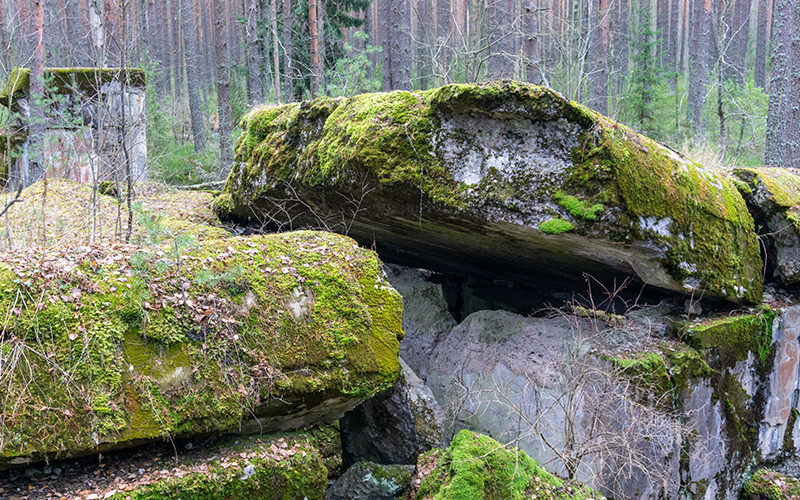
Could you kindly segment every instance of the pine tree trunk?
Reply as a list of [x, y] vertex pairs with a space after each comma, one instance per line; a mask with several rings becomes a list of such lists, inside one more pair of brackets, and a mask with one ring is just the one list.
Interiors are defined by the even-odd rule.
[[220, 1], [213, 1], [215, 72], [219, 119], [220, 168], [219, 177], [225, 176], [232, 166], [233, 158], [231, 143], [231, 134], [232, 130], [230, 96], [230, 62], [228, 48], [228, 40], [226, 32], [226, 14], [225, 3]]
[[680, 0], [670, 0], [670, 8], [669, 12], [670, 18], [668, 44], [666, 56], [666, 67], [670, 72], [678, 72], [679, 51], [680, 45], [679, 41], [680, 11]]
[[393, 89], [392, 76], [391, 26], [390, 17], [391, 13], [389, 8], [391, 0], [377, 0], [378, 4], [378, 21], [379, 23], [378, 30], [380, 34], [380, 44], [382, 48], [382, 72], [383, 76], [382, 83], [382, 91], [389, 91]]
[[775, 0], [774, 5], [772, 33], [773, 37], [771, 72], [766, 132], [765, 163], [770, 166], [783, 166], [785, 138], [787, 97], [797, 106], [797, 98], [789, 95], [787, 91], [787, 79], [790, 69], [789, 62], [790, 58], [791, 38], [794, 22], [792, 8], [792, 0]]
[[591, 10], [590, 26], [591, 40], [589, 75], [591, 90], [590, 106], [605, 115], [608, 114], [608, 76], [607, 63], [609, 23], [608, 0], [591, 0], [590, 6]]
[[158, 38], [155, 42], [156, 47], [158, 47], [159, 71], [159, 79], [156, 84], [159, 97], [164, 98], [171, 90], [172, 59], [170, 49], [170, 29], [168, 0], [154, 0], [158, 3], [159, 9], [159, 18], [157, 25], [159, 28]]
[[708, 83], [710, 54], [711, 48], [711, 0], [691, 0], [693, 5], [692, 14], [693, 33], [690, 38], [690, 71], [689, 98], [689, 108], [693, 134], [700, 136], [704, 135], [705, 127], [703, 116], [703, 111], [706, 101], [706, 87]]
[[[179, 9], [180, 5], [178, 1], [173, 0], [169, 2], [170, 4], [170, 16], [172, 47], [171, 55], [173, 70], [172, 75], [174, 80], [173, 93], [176, 102], [181, 98], [183, 82], [183, 55], [180, 30], [180, 25], [179, 21], [180, 17]], [[181, 3], [188, 0], [180, 0]]]
[[317, 70], [317, 74], [319, 79], [319, 85], [320, 93], [325, 93], [325, 69], [326, 47], [327, 49], [325, 34], [325, 0], [316, 0], [317, 8], [317, 32], [319, 51], [319, 66]]
[[261, 17], [260, 0], [250, 0], [249, 3], [247, 13], [246, 34], [247, 44], [246, 48], [248, 56], [248, 100], [252, 106], [263, 101], [262, 91], [261, 81], [262, 77], [261, 73], [262, 55], [260, 48], [261, 44], [258, 34], [258, 21]]
[[32, 13], [33, 43], [34, 48], [30, 80], [30, 122], [28, 134], [28, 147], [30, 152], [29, 169], [26, 183], [24, 174], [22, 175], [23, 184], [28, 185], [36, 182], [44, 176], [44, 162], [43, 153], [46, 110], [42, 101], [44, 96], [44, 0], [34, 0]]
[[391, 7], [389, 18], [389, 51], [391, 55], [390, 69], [391, 77], [390, 90], [411, 90], [411, 41], [409, 21], [409, 0], [390, 0]]
[[103, 9], [101, 0], [89, 0], [88, 11], [90, 26], [91, 50], [93, 65], [103, 67], [106, 65], [106, 45]]
[[770, 0], [758, 0], [758, 11], [756, 31], [756, 45], [755, 58], [754, 81], [757, 87], [765, 88], [766, 80], [766, 63], [768, 22], [767, 22]]
[[792, 68], [787, 74], [785, 97], [786, 106], [784, 123], [793, 124], [784, 128], [784, 142], [782, 166], [789, 168], [800, 168], [800, 126], [796, 125], [800, 122], [800, 2], [794, 1], [793, 16], [789, 68]]
[[488, 67], [488, 79], [493, 80], [513, 78], [513, 38], [511, 37], [509, 20], [513, 18], [513, 9], [508, 8], [513, 6], [513, 0], [488, 0], [488, 46], [490, 55]]
[[723, 81], [733, 81], [743, 86], [745, 69], [744, 67], [747, 48], [750, 8], [750, 0], [732, 0], [722, 17], [723, 43], [723, 57], [722, 61]]
[[536, 84], [542, 84], [542, 77], [539, 65], [540, 61], [540, 57], [538, 51], [538, 40], [539, 32], [538, 25], [537, 0], [524, 0], [522, 15], [523, 50], [523, 54], [525, 59], [527, 81]]
[[291, 0], [283, 0], [282, 17], [283, 15], [283, 31], [284, 63], [285, 95], [287, 100], [290, 101], [294, 99], [294, 72], [293, 61], [294, 55], [293, 51], [292, 24], [293, 20], [291, 6]]
[[628, 74], [630, 62], [630, 20], [631, 12], [629, 0], [618, 0], [617, 3], [618, 8], [614, 25], [613, 59], [616, 72], [618, 76], [616, 86], [616, 93], [620, 94], [623, 90], [625, 80]]
[[273, 75], [273, 82], [275, 98], [276, 102], [281, 102], [281, 91], [282, 81], [280, 67], [280, 51], [278, 25], [278, 0], [270, 0], [270, 6], [271, 26], [273, 50], [273, 66], [274, 70]]
[[320, 88], [320, 52], [318, 30], [319, 27], [317, 17], [317, 0], [308, 0], [309, 35], [310, 43], [309, 52], [310, 50], [311, 72], [311, 93], [312, 97], [316, 97]]
[[181, 9], [182, 35], [183, 39], [186, 71], [186, 79], [194, 148], [197, 153], [205, 149], [205, 139], [202, 109], [199, 91], [199, 67], [197, 55], [195, 35], [195, 21], [194, 0], [182, 0]]

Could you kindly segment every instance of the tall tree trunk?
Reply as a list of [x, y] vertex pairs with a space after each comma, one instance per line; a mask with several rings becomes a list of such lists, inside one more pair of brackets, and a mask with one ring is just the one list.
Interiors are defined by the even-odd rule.
[[615, 71], [618, 76], [616, 80], [616, 93], [621, 95], [628, 74], [630, 62], [630, 21], [631, 15], [630, 0], [617, 0], [617, 8], [614, 26], [613, 58]]
[[261, 69], [262, 61], [261, 42], [258, 32], [258, 21], [261, 17], [261, 9], [260, 0], [250, 0], [247, 12], [246, 34], [247, 44], [248, 66], [248, 101], [253, 105], [261, 102], [263, 98], [262, 93], [262, 78]]
[[281, 102], [281, 91], [282, 81], [280, 67], [280, 51], [278, 25], [278, 0], [270, 0], [270, 10], [273, 53], [273, 81], [275, 98], [276, 102]]
[[321, 60], [319, 38], [318, 30], [319, 26], [317, 18], [318, 13], [317, 4], [317, 0], [308, 0], [308, 15], [309, 21], [308, 25], [309, 29], [310, 46], [311, 78], [311, 93], [312, 97], [316, 97], [320, 89], [321, 73]]
[[86, 36], [82, 30], [80, 12], [80, 4], [79, 0], [66, 0], [65, 5], [65, 14], [67, 26], [67, 36], [70, 43], [68, 44], [71, 55], [71, 64], [82, 66], [88, 65], [88, 61], [85, 57], [81, 50], [84, 45], [77, 42]]
[[89, 0], [88, 10], [91, 33], [92, 60], [94, 65], [102, 67], [106, 66], [106, 59], [107, 53], [106, 46], [103, 9], [101, 0]]
[[215, 75], [219, 117], [220, 170], [219, 177], [225, 176], [232, 166], [233, 158], [231, 143], [231, 134], [232, 130], [230, 96], [230, 62], [228, 50], [228, 40], [226, 30], [226, 14], [225, 3], [220, 1], [213, 1], [214, 43], [215, 65]]
[[669, 13], [670, 17], [668, 44], [666, 56], [666, 67], [670, 72], [678, 72], [678, 67], [680, 44], [679, 39], [680, 29], [680, 10], [681, 0], [670, 0], [670, 9]]
[[790, 69], [789, 65], [791, 44], [791, 36], [795, 22], [800, 23], [800, 19], [793, 20], [792, 0], [775, 0], [774, 5], [772, 33], [773, 39], [771, 73], [766, 131], [765, 163], [770, 166], [782, 166], [785, 137], [786, 109], [788, 105], [787, 97], [796, 106], [798, 97], [789, 95], [787, 91], [787, 79]]
[[691, 50], [690, 67], [689, 102], [689, 107], [693, 134], [702, 136], [705, 132], [705, 125], [703, 119], [703, 109], [706, 102], [706, 87], [708, 83], [710, 53], [711, 49], [711, 22], [712, 10], [711, 0], [691, 0], [693, 4], [693, 33], [690, 39]]
[[756, 45], [755, 58], [754, 81], [757, 87], [765, 88], [766, 80], [766, 55], [767, 51], [768, 9], [771, 0], [758, 0], [758, 11], [756, 31]]
[[[29, 168], [27, 179], [27, 184], [31, 184], [41, 179], [45, 175], [43, 153], [46, 112], [44, 101], [44, 0], [33, 0], [33, 45], [34, 49], [30, 80], [30, 124], [28, 134], [28, 145], [30, 153]], [[22, 175], [23, 185], [26, 176]]]
[[389, 68], [384, 67], [384, 87], [386, 87], [386, 77], [389, 76], [389, 90], [411, 90], [411, 84], [411, 42], [409, 20], [409, 0], [384, 0], [383, 4], [391, 4], [385, 7], [388, 11], [389, 30], [388, 36]]
[[723, 81], [734, 81], [740, 86], [744, 84], [745, 62], [749, 26], [750, 8], [750, 0], [731, 0], [722, 16], [723, 44], [722, 59]]
[[185, 60], [187, 89], [194, 146], [196, 153], [205, 149], [205, 137], [202, 110], [202, 105], [199, 92], [199, 67], [197, 55], [195, 35], [195, 19], [194, 0], [182, 0], [181, 9], [182, 33]]
[[656, 37], [657, 42], [655, 43], [656, 57], [656, 62], [659, 68], [664, 68], [667, 64], [666, 58], [667, 58], [669, 42], [669, 23], [670, 19], [669, 4], [669, 0], [656, 0], [656, 8], [655, 27], [657, 32]]
[[325, 85], [325, 75], [327, 47], [325, 33], [325, 15], [326, 11], [325, 4], [325, 0], [316, 0], [317, 8], [317, 32], [319, 51], [319, 67], [317, 72], [319, 79], [319, 86], [321, 93], [324, 93]]
[[292, 12], [292, 4], [291, 0], [283, 0], [282, 16], [283, 20], [283, 31], [284, 63], [285, 93], [287, 101], [294, 100], [294, 78], [295, 70], [293, 64], [294, 53], [293, 49], [292, 28], [293, 19]]
[[542, 84], [542, 76], [540, 68], [540, 60], [538, 42], [539, 33], [538, 24], [537, 0], [524, 0], [522, 15], [522, 33], [524, 38], [522, 45], [526, 69], [526, 81], [536, 84]]
[[170, 48], [170, 42], [169, 15], [168, 0], [154, 0], [158, 4], [159, 18], [156, 23], [158, 27], [158, 39], [154, 42], [157, 49], [159, 68], [158, 79], [156, 82], [156, 87], [159, 97], [165, 98], [171, 90], [171, 81], [172, 63]]
[[392, 64], [391, 38], [390, 5], [391, 0], [377, 0], [378, 6], [378, 13], [377, 17], [379, 24], [377, 28], [380, 38], [380, 44], [382, 48], [382, 90], [386, 92], [393, 89], [391, 72]]
[[787, 78], [785, 94], [785, 101], [787, 105], [785, 111], [785, 123], [794, 124], [785, 128], [785, 132], [782, 165], [788, 168], [800, 168], [800, 126], [796, 126], [800, 121], [800, 2], [794, 1], [793, 16], [789, 68], [792, 68], [787, 74]]
[[603, 114], [608, 114], [608, 76], [607, 63], [609, 23], [608, 0], [591, 0], [590, 4], [592, 13], [591, 18], [591, 43], [589, 73], [591, 92], [590, 105]]
[[[172, 73], [173, 81], [173, 95], [176, 101], [180, 99], [182, 94], [183, 66], [182, 48], [180, 31], [179, 12], [179, 1], [171, 0], [169, 2], [170, 16], [168, 22], [170, 23], [171, 31], [172, 48], [171, 55], [173, 69]], [[188, 0], [180, 0], [181, 3]]]
[[510, 21], [513, 17], [513, 0], [488, 0], [488, 47], [490, 55], [488, 67], [488, 79], [495, 80], [513, 78], [514, 68], [514, 57], [513, 40]]

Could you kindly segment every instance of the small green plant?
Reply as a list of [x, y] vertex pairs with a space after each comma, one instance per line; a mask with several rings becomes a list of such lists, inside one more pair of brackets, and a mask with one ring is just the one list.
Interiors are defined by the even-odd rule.
[[559, 234], [570, 231], [574, 229], [574, 225], [568, 221], [560, 218], [554, 218], [547, 221], [541, 223], [538, 227], [543, 233], [554, 235]]

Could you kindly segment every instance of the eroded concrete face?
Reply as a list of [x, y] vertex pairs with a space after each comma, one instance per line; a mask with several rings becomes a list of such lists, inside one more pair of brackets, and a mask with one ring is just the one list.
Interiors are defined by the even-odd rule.
[[774, 332], [775, 359], [769, 378], [768, 398], [759, 430], [759, 450], [763, 458], [767, 459], [773, 457], [781, 451], [784, 445], [784, 438], [793, 408], [797, 407], [798, 376], [800, 372], [800, 344], [798, 340], [800, 333], [800, 306], [794, 306], [784, 310], [780, 322], [776, 321]]

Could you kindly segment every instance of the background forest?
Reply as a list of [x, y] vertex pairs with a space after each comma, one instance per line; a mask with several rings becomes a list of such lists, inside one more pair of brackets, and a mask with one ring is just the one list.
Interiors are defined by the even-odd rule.
[[800, 120], [800, 2], [796, 0], [115, 0], [46, 0], [41, 21], [35, 15], [40, 0], [0, 0], [0, 78], [5, 79], [14, 67], [34, 65], [38, 33], [42, 33], [45, 66], [141, 66], [148, 74], [147, 130], [151, 172], [171, 183], [194, 184], [218, 180], [229, 170], [239, 119], [254, 105], [312, 98], [319, 95], [341, 96], [376, 90], [425, 89], [451, 83], [511, 78], [547, 85], [703, 162], [712, 164], [800, 166], [800, 128], [783, 126]]

